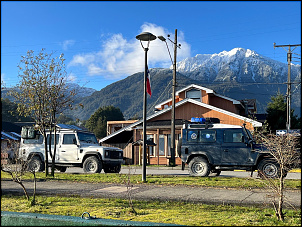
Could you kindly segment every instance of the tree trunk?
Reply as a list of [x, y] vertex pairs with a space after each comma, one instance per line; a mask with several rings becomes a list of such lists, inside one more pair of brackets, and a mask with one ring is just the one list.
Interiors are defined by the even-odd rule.
[[54, 177], [55, 163], [56, 149], [56, 142], [57, 144], [56, 137], [56, 125], [54, 128], [54, 149], [52, 157], [52, 164], [51, 173], [52, 177]]
[[49, 176], [48, 175], [48, 155], [47, 142], [46, 131], [44, 127], [43, 129], [44, 142], [45, 152], [45, 177]]
[[281, 170], [280, 182], [279, 189], [279, 196], [278, 209], [277, 213], [278, 211], [278, 217], [280, 221], [284, 221], [283, 205], [284, 199], [284, 178], [282, 168]]

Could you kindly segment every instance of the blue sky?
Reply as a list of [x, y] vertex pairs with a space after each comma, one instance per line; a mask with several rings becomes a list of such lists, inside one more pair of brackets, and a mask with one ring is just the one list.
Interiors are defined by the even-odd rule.
[[[282, 62], [286, 62], [286, 51], [282, 48], [273, 48], [273, 42], [278, 45], [301, 44], [301, 1], [296, 1], [1, 1], [1, 84], [10, 87], [19, 82], [17, 66], [21, 59], [21, 55], [25, 55], [28, 50], [34, 50], [37, 54], [44, 47], [47, 53], [53, 52], [55, 57], [63, 53], [66, 59], [66, 68], [71, 81], [89, 87], [99, 90], [110, 84], [133, 74], [144, 70], [144, 52], [139, 42], [135, 37], [142, 32], [148, 31], [157, 36], [162, 35], [167, 38], [168, 33], [173, 41], [176, 28], [178, 33], [178, 42], [182, 45], [177, 54], [177, 61], [200, 54], [212, 54], [230, 50], [237, 47], [253, 50], [260, 54]], [[148, 62], [149, 68], [160, 67], [170, 67], [171, 63], [166, 44], [158, 39], [151, 42], [148, 54]], [[169, 47], [173, 59], [173, 44], [168, 40]], [[300, 46], [295, 52], [301, 54]]]

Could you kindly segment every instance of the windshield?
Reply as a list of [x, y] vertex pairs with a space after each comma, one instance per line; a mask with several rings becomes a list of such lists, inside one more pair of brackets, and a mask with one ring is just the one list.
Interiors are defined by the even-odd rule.
[[94, 134], [80, 132], [76, 133], [78, 134], [78, 138], [80, 141], [81, 142], [96, 144], [98, 144], [96, 137]]

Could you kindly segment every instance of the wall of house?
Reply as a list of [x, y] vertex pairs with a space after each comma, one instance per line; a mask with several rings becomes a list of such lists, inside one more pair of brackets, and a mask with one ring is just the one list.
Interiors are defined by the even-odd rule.
[[202, 98], [201, 99], [203, 103], [208, 104], [210, 103], [210, 96], [205, 92], [207, 91], [202, 90], [201, 92], [201, 96]]
[[233, 113], [239, 114], [239, 110], [233, 102], [219, 97], [212, 95], [214, 96], [211, 96], [209, 104], [210, 105], [220, 108], [224, 110], [226, 110]]
[[[218, 118], [220, 119], [220, 123], [225, 124], [239, 125], [242, 126], [244, 122], [244, 121], [228, 115], [217, 111], [208, 109], [191, 103], [187, 103], [183, 105], [178, 107], [177, 106], [177, 111], [175, 111], [175, 119], [182, 119], [191, 120], [192, 117], [214, 118]], [[166, 120], [171, 119], [171, 112], [169, 111], [159, 116], [152, 119], [152, 121], [161, 120]], [[254, 131], [254, 128], [251, 123], [246, 122], [246, 126], [249, 130]]]

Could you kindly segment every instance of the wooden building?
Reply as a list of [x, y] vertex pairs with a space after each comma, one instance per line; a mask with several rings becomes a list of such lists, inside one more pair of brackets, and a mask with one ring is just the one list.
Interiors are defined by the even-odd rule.
[[[176, 92], [175, 101], [175, 150], [176, 156], [175, 160], [177, 165], [181, 165], [181, 160], [178, 155], [177, 148], [178, 140], [182, 137], [181, 130], [185, 121], [190, 121], [192, 117], [207, 118], [218, 118], [222, 124], [243, 125], [244, 122], [247, 128], [252, 131], [257, 127], [261, 127], [262, 123], [249, 118], [247, 116], [256, 112], [256, 105], [246, 105], [247, 100], [239, 101], [217, 94], [214, 90], [192, 84]], [[147, 146], [148, 164], [167, 165], [171, 156], [170, 152], [171, 136], [171, 120], [172, 98], [155, 106], [157, 111], [146, 119], [147, 139], [153, 142], [156, 146]], [[138, 121], [109, 122], [108, 129], [108, 135], [100, 140], [103, 145], [119, 147], [123, 149], [126, 160], [126, 164], [141, 164], [142, 152], [140, 146], [134, 146], [135, 142], [141, 140], [143, 136], [143, 120], [136, 120]], [[111, 130], [115, 127], [116, 123], [118, 131]], [[122, 124], [127, 126], [118, 128]]]

